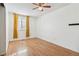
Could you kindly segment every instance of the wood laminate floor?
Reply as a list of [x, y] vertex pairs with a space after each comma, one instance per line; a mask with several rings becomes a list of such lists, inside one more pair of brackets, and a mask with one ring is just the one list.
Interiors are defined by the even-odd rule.
[[32, 39], [18, 40], [10, 42], [9, 41], [9, 45], [8, 50], [6, 55], [11, 56], [9, 55], [20, 56], [79, 56], [79, 53], [73, 51], [62, 47], [57, 45], [43, 40], [38, 38], [30, 38]]

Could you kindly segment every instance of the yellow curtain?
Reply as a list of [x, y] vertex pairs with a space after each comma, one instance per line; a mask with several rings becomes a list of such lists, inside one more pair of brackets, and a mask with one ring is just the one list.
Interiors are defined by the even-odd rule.
[[18, 15], [16, 14], [14, 14], [14, 27], [13, 38], [17, 38], [18, 36], [18, 32], [17, 28], [18, 24]]
[[30, 35], [30, 31], [29, 33], [30, 29], [29, 25], [30, 27], [29, 22], [29, 16], [26, 16], [26, 37], [29, 37]]

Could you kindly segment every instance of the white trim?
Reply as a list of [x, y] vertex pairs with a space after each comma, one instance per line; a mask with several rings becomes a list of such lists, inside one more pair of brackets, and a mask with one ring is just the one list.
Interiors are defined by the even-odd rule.
[[[31, 37], [33, 36], [25, 38], [24, 37], [23, 41], [25, 39], [35, 38], [36, 37]], [[17, 41], [17, 39], [22, 40], [18, 38], [14, 39], [8, 41]]]

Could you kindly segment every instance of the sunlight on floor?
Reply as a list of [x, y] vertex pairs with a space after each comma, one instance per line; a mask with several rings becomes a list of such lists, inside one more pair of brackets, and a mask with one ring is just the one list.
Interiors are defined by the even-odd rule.
[[26, 48], [24, 49], [20, 48], [22, 49], [18, 49], [17, 52], [12, 54], [12, 56], [17, 56], [15, 55], [20, 56], [24, 56], [29, 55], [27, 53], [27, 49]]

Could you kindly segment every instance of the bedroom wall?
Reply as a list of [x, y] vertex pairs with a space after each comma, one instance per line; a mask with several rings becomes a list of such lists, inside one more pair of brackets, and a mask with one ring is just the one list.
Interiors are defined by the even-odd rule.
[[79, 4], [71, 4], [67, 6], [59, 9], [55, 11], [44, 15], [40, 17], [37, 21], [37, 37], [41, 38], [48, 41], [59, 45], [72, 50], [79, 52], [79, 25], [77, 26], [70, 26], [67, 24], [74, 23], [79, 23]]
[[5, 23], [6, 25], [5, 20], [5, 8], [0, 5], [0, 55], [5, 54], [6, 50], [6, 26]]

